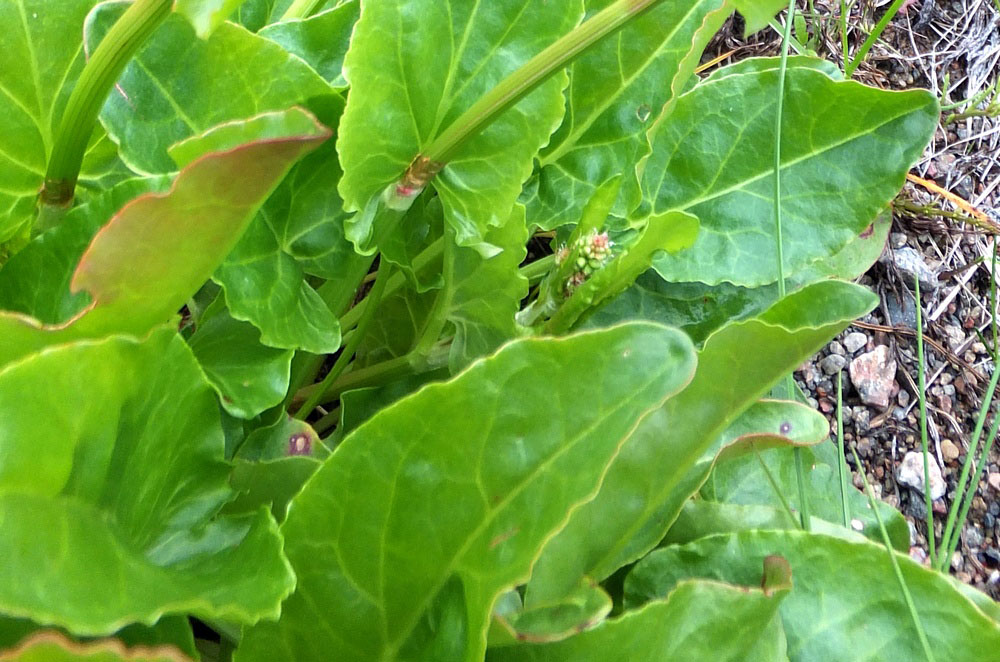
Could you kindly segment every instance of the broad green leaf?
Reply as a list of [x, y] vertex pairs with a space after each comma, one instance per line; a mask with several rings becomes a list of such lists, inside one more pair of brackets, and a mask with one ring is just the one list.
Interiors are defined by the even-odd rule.
[[[521, 302], [528, 294], [528, 280], [519, 274], [518, 269], [526, 254], [525, 245], [528, 239], [523, 206], [515, 205], [513, 212], [502, 226], [489, 229], [483, 238], [502, 251], [491, 257], [484, 257], [474, 249], [449, 244], [445, 249], [444, 266], [445, 287], [439, 296], [445, 297], [437, 314], [445, 316], [456, 328], [449, 361], [452, 371], [456, 372], [475, 359], [493, 351], [505, 342], [518, 336], [515, 318]], [[454, 236], [450, 231], [445, 238], [445, 242], [454, 242]]]
[[[301, 349], [318, 354], [335, 352], [340, 346], [340, 327], [337, 317], [307, 280], [307, 274], [336, 280], [350, 269], [355, 254], [343, 235], [344, 211], [335, 187], [341, 176], [333, 141], [328, 141], [295, 166], [265, 203], [245, 233], [213, 276], [224, 287], [226, 301], [234, 317], [250, 322], [260, 330], [263, 344], [286, 349]], [[323, 108], [320, 119], [329, 126], [336, 126], [344, 104], [338, 96], [329, 95], [322, 100]]]
[[186, 18], [191, 24], [200, 38], [205, 39], [231, 16], [245, 0], [174, 0], [173, 9], [178, 13]]
[[[699, 217], [702, 229], [693, 248], [676, 255], [663, 256], [653, 265], [666, 280], [677, 282], [732, 283], [745, 286], [763, 285], [776, 281], [773, 200], [774, 118], [778, 71], [768, 70], [707, 80], [679, 99], [669, 120], [658, 131], [644, 173], [643, 188], [653, 214], [681, 208]], [[788, 69], [782, 131], [782, 206], [785, 270], [791, 273], [820, 258], [835, 253], [867, 227], [901, 187], [907, 169], [919, 156], [938, 121], [936, 99], [924, 91], [889, 92], [866, 87], [853, 81], [838, 82], [811, 68]]]
[[[691, 75], [705, 46], [732, 9], [721, 0], [683, 0], [659, 3], [629, 23], [616, 34], [603, 40], [576, 59], [569, 67], [570, 82], [566, 92], [568, 110], [565, 120], [539, 155], [539, 169], [530, 185], [531, 194], [526, 201], [529, 223], [547, 229], [576, 221], [597, 185], [615, 175], [626, 174], [614, 213], [622, 218], [639, 203], [640, 191], [635, 166], [648, 151], [645, 133], [655, 123], [669, 101], [682, 91], [685, 82]], [[588, 17], [610, 5], [613, 0], [586, 0], [585, 4]]]
[[436, 300], [436, 292], [417, 293], [412, 287], [404, 287], [392, 295], [383, 298], [365, 338], [359, 347], [358, 354], [359, 367], [401, 357], [409, 353], [414, 347], [430, 316]]
[[48, 631], [35, 634], [12, 650], [0, 652], [0, 662], [187, 662], [191, 659], [173, 647], [163, 646], [152, 648], [145, 647], [130, 650], [117, 639], [98, 640], [85, 643], [74, 642], [57, 632]]
[[189, 340], [191, 350], [205, 372], [207, 379], [218, 394], [223, 407], [232, 415], [248, 419], [281, 402], [288, 389], [292, 351], [272, 348], [260, 344], [260, 332], [248, 323], [235, 320], [225, 311], [208, 319]]
[[316, 72], [336, 88], [347, 88], [347, 82], [343, 75], [343, 63], [354, 26], [358, 19], [360, 10], [360, 0], [350, 0], [334, 8], [315, 15], [305, 20], [295, 20], [277, 23], [263, 28], [258, 34], [277, 43], [287, 51], [301, 58], [313, 68]]
[[[0, 245], [24, 228], [34, 217], [36, 199], [43, 180], [63, 108], [84, 64], [85, 59], [81, 39], [85, 17], [97, 0], [4, 0], [0, 5], [0, 25], [4, 26], [3, 47], [0, 51], [0, 134], [4, 138], [0, 150]], [[80, 178], [83, 183], [99, 178], [108, 161], [108, 144], [100, 130], [94, 135]]]
[[[760, 460], [753, 455], [723, 458], [716, 464], [701, 494], [707, 499], [725, 504], [762, 505], [780, 509], [781, 504], [760, 464], [763, 460], [791, 507], [797, 511], [799, 500], [793, 456], [786, 448], [760, 451]], [[842, 522], [839, 475], [835, 465], [822, 461], [818, 455], [825, 452], [836, 463], [836, 453], [832, 443], [829, 448], [802, 449], [806, 470], [806, 490], [811, 513], [830, 522]], [[860, 532], [871, 540], [882, 541], [878, 523], [866, 497], [850, 484], [847, 493], [850, 517], [862, 525]], [[887, 504], [879, 502], [878, 507], [893, 544], [898, 550], [905, 551], [909, 549], [909, 531], [905, 520], [899, 512]]]
[[121, 207], [134, 198], [149, 192], [161, 193], [169, 188], [170, 178], [164, 177], [129, 179], [123, 182], [69, 211], [60, 224], [35, 238], [5, 263], [0, 271], [0, 309], [28, 315], [46, 324], [59, 324], [67, 321], [86, 308], [91, 301], [86, 292], [70, 292], [70, 283], [77, 264], [96, 233]]
[[734, 421], [784, 375], [791, 371], [854, 319], [871, 309], [877, 301], [874, 295], [860, 287], [837, 281], [824, 281], [791, 294], [754, 319], [725, 326], [708, 338], [698, 356], [698, 369], [691, 384], [642, 422], [611, 466], [596, 498], [575, 511], [566, 527], [548, 543], [533, 572], [526, 604], [559, 598], [585, 575], [599, 581], [651, 549], [663, 536], [685, 500], [699, 488], [718, 449], [719, 438]]
[[181, 171], [169, 193], [163, 196], [144, 196], [125, 206], [98, 234], [82, 258], [72, 281], [73, 290], [86, 289], [94, 299], [94, 307], [73, 325], [80, 331], [97, 333], [106, 329], [141, 333], [170, 317], [202, 284], [243, 233], [254, 214], [295, 162], [330, 137], [327, 129], [314, 121], [309, 129], [253, 142], [200, 158]]
[[[62, 627], [79, 635], [107, 635], [132, 622], [151, 624], [167, 613], [190, 613], [247, 624], [277, 615], [280, 602], [292, 589], [294, 579], [281, 554], [281, 541], [274, 521], [262, 511], [245, 518], [211, 519], [232, 494], [226, 483], [229, 469], [223, 458], [224, 445], [217, 404], [186, 344], [171, 329], [159, 329], [142, 343], [120, 337], [59, 345], [0, 369], [0, 520], [4, 532], [0, 544], [0, 612]], [[59, 559], [59, 563], [39, 564], [37, 559]]]
[[578, 288], [560, 308], [549, 323], [547, 329], [558, 332], [568, 330], [592, 307], [596, 307], [620, 293], [633, 283], [640, 274], [648, 269], [660, 252], [674, 253], [688, 249], [696, 240], [699, 230], [698, 218], [683, 212], [670, 212], [650, 218], [637, 239], [607, 265], [599, 270]]
[[[122, 159], [134, 170], [141, 173], [166, 173], [176, 169], [166, 150], [172, 144], [226, 122], [286, 108], [311, 98], [330, 94], [333, 89], [306, 64], [271, 41], [257, 36], [232, 23], [222, 23], [207, 40], [199, 40], [190, 25], [180, 16], [170, 16], [157, 30], [126, 68], [101, 112], [101, 120], [113, 140], [120, 146]], [[123, 3], [104, 3], [89, 17], [86, 34], [88, 46], [93, 47], [123, 10]], [[252, 72], [252, 75], [238, 75], [233, 72]]]
[[519, 641], [537, 643], [558, 641], [598, 625], [612, 610], [612, 599], [600, 586], [588, 581], [582, 581], [576, 589], [564, 598], [554, 604], [538, 605], [526, 610], [518, 608], [505, 612], [494, 610], [489, 640], [490, 648], [496, 645], [495, 638], [504, 637], [504, 643], [511, 644]]
[[[609, 326], [623, 321], [640, 319], [678, 326], [688, 333], [696, 344], [700, 344], [714, 331], [728, 322], [746, 319], [763, 311], [778, 299], [777, 284], [748, 288], [725, 283], [710, 286], [703, 283], [672, 283], [665, 281], [654, 271], [647, 271], [627, 290], [588, 317], [582, 326], [586, 328]], [[871, 226], [835, 254], [808, 265], [786, 279], [789, 291], [829, 278], [852, 280], [864, 274], [881, 255], [891, 226], [891, 214], [882, 213]]]
[[256, 210], [295, 162], [330, 136], [328, 130], [315, 123], [310, 132], [246, 144], [198, 159], [178, 174], [170, 191], [164, 195], [146, 194], [125, 205], [98, 233], [82, 257], [71, 282], [72, 291], [85, 290], [92, 296], [92, 305], [66, 325], [44, 327], [31, 318], [9, 313], [0, 314], [0, 335], [6, 338], [0, 349], [0, 365], [53, 343], [84, 337], [99, 337], [115, 332], [141, 334], [171, 318], [194, 292], [201, 286], [243, 232]]
[[[402, 176], [416, 156], [470, 106], [505, 77], [575, 26], [582, 16], [582, 0], [540, 3], [529, 0], [495, 0], [487, 4], [450, 0], [429, 3], [421, 0], [386, 0], [364, 4], [345, 62], [345, 75], [352, 88], [337, 141], [345, 175], [339, 188], [349, 211], [360, 211]], [[565, 74], [554, 75], [464, 145], [432, 182], [444, 205], [446, 222], [455, 230], [460, 246], [481, 244], [487, 228], [505, 223], [524, 182], [530, 175], [534, 154], [546, 143], [562, 118], [564, 104], [561, 92], [567, 81]], [[372, 238], [358, 237], [358, 248], [367, 250]]]
[[[774, 553], [786, 558], [793, 571], [795, 588], [781, 604], [780, 613], [788, 642], [788, 658], [793, 662], [805, 660], [843, 660], [847, 662], [877, 659], [917, 660], [925, 659], [885, 547], [877, 543], [797, 531], [753, 531], [734, 534], [712, 536], [681, 547], [674, 546], [658, 550], [639, 563], [626, 580], [626, 601], [632, 605], [660, 597], [693, 577], [740, 583], [755, 579], [760, 558]], [[956, 589], [947, 577], [920, 565], [901, 553], [895, 555], [933, 652], [950, 659], [990, 659], [1000, 647], [1000, 623], [993, 621]]]
[[502, 591], [526, 580], [540, 545], [562, 524], [570, 510], [593, 494], [607, 465], [637, 420], [686, 383], [694, 367], [694, 355], [686, 336], [663, 326], [639, 324], [568, 337], [516, 341], [446, 383], [429, 385], [378, 414], [349, 435], [293, 503], [283, 529], [288, 554], [300, 580], [295, 594], [284, 604], [280, 622], [247, 630], [237, 661], [271, 660], [275, 649], [300, 662], [336, 658], [342, 660], [482, 660], [487, 620], [495, 599]]
[[[400, 269], [417, 293], [422, 293], [432, 289], [439, 289], [444, 285], [443, 268], [440, 261], [444, 251], [444, 211], [439, 197], [432, 191], [425, 191], [413, 203], [401, 220], [398, 228], [380, 243], [380, 259], [387, 260]], [[437, 266], [428, 268], [427, 257], [437, 260]]]
[[662, 600], [655, 600], [585, 632], [556, 643], [521, 645], [491, 649], [487, 657], [488, 662], [543, 661], [549, 662], [591, 660], [613, 660], [625, 662], [665, 662], [676, 660], [713, 662], [758, 660], [768, 662], [774, 658], [760, 656], [761, 639], [773, 634], [769, 627], [780, 605], [792, 590], [792, 580], [782, 559], [770, 560], [770, 564], [782, 568], [761, 580], [758, 557], [758, 579], [742, 586], [706, 581], [682, 581]]

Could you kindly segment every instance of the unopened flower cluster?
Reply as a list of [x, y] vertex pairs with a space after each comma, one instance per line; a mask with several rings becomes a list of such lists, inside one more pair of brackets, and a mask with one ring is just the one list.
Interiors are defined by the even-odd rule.
[[591, 231], [590, 233], [579, 238], [570, 246], [562, 245], [556, 253], [556, 262], [557, 268], [561, 268], [565, 264], [572, 265], [572, 270], [566, 278], [563, 288], [565, 296], [570, 296], [576, 288], [582, 284], [609, 261], [613, 255], [612, 251], [613, 243], [606, 232]]

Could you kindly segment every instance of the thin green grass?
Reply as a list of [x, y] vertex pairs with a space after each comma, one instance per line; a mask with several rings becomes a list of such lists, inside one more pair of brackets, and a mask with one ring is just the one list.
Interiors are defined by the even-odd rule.
[[837, 407], [836, 411], [837, 421], [837, 441], [839, 457], [838, 468], [840, 488], [842, 518], [843, 526], [849, 528], [850, 513], [847, 498], [847, 479], [845, 470], [846, 458], [844, 444], [844, 435], [842, 409], [842, 395], [843, 373], [839, 371], [837, 381]]
[[906, 0], [894, 0], [862, 45], [845, 69], [845, 76], [850, 79], [854, 72], [864, 59], [876, 41], [884, 31], [888, 24], [897, 13]]
[[936, 662], [925, 631], [920, 620], [912, 597], [907, 586], [887, 532], [877, 506], [874, 494], [869, 484], [864, 469], [856, 452], [852, 449], [856, 465], [864, 483], [866, 495], [869, 501], [870, 506], [875, 515], [880, 531], [882, 539], [888, 554], [898, 583], [902, 592], [909, 613], [926, 658], [930, 662]]
[[[784, 275], [783, 240], [781, 210], [781, 138], [783, 114], [783, 106], [788, 54], [795, 9], [795, 0], [789, 0], [788, 11], [784, 28], [781, 53], [775, 123], [774, 156], [774, 203], [777, 279], [779, 298], [784, 298], [786, 291]], [[795, 447], [793, 453], [798, 491], [801, 523], [803, 530], [809, 531], [811, 527], [808, 497], [805, 488], [805, 471], [801, 448]], [[789, 399], [794, 394], [795, 386], [793, 377], [790, 373], [785, 380]]]
[[[994, 420], [988, 433], [986, 442], [978, 462], [974, 462], [987, 415], [989, 412], [1000, 375], [998, 367], [998, 328], [996, 316], [997, 306], [997, 287], [996, 278], [997, 246], [994, 240], [990, 277], [990, 297], [992, 317], [991, 326], [993, 339], [992, 354], [994, 365], [993, 373], [982, 402], [981, 407], [961, 472], [954, 499], [949, 510], [947, 521], [941, 539], [940, 546], [942, 553], [938, 558], [936, 567], [943, 572], [947, 571], [952, 556], [957, 548], [971, 504], [977, 490], [979, 481], [1000, 426], [1000, 415], [994, 414]], [[974, 463], [976, 469], [970, 474], [970, 469]]]

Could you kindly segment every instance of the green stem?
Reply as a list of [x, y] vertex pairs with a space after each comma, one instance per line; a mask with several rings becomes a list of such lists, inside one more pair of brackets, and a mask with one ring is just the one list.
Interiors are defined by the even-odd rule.
[[958, 524], [953, 535], [947, 544], [947, 548], [944, 548], [944, 541], [942, 541], [943, 552], [945, 551], [944, 558], [939, 567], [942, 572], [947, 571], [948, 565], [957, 547], [970, 508], [979, 484], [979, 478], [982, 474], [1000, 426], [1000, 415], [995, 415], [994, 421], [988, 434], [988, 440], [974, 470], [972, 483], [964, 497], [959, 515], [957, 520]]
[[[788, 12], [783, 37], [779, 73], [775, 126], [774, 165], [774, 206], [778, 293], [780, 298], [785, 298], [786, 288], [784, 276], [783, 241], [781, 210], [781, 139], [783, 112], [783, 105], [789, 44], [795, 8], [794, 0], [789, 0]], [[800, 516], [803, 530], [809, 531], [811, 527], [810, 520], [810, 510], [805, 485], [805, 471], [801, 448], [795, 446], [793, 454], [799, 498]], [[790, 373], [786, 378], [788, 394], [791, 398], [795, 388], [793, 377]]]
[[876, 41], [885, 29], [888, 24], [896, 14], [906, 0], [895, 0], [893, 2], [868, 36], [863, 44], [845, 70], [845, 76], [850, 79], [854, 72], [866, 56]]
[[560, 70], [589, 47], [621, 28], [630, 21], [661, 0], [618, 0], [558, 40], [508, 76], [475, 103], [431, 142], [421, 154], [431, 163], [447, 163], [466, 140], [472, 137], [489, 124], [500, 114], [515, 104], [554, 73]]
[[313, 394], [309, 397], [294, 416], [299, 419], [305, 419], [319, 403], [326, 389], [330, 387], [346, 368], [365, 335], [370, 324], [374, 318], [375, 312], [382, 297], [392, 270], [390, 264], [385, 264], [379, 270], [371, 291], [364, 304], [364, 311], [353, 333], [329, 372]]
[[845, 469], [846, 458], [844, 444], [844, 437], [842, 407], [842, 372], [839, 371], [837, 381], [837, 441], [839, 457], [838, 468], [840, 488], [841, 504], [843, 527], [849, 528], [850, 513], [847, 497], [847, 481]]
[[934, 662], [935, 659], [924, 629], [920, 620], [913, 600], [907, 586], [887, 532], [876, 504], [875, 497], [867, 480], [867, 476], [856, 452], [852, 449], [854, 457], [865, 486], [870, 507], [874, 513], [892, 566], [913, 623], [926, 658], [930, 662]]
[[[115, 23], [101, 42], [85, 66], [68, 100], [54, 144], [39, 201], [43, 207], [67, 208], [71, 205], [84, 156], [100, 110], [124, 67], [148, 37], [170, 13], [173, 0], [136, 0]], [[53, 220], [47, 221], [50, 225], [60, 216], [49, 211], [45, 216]]]
[[280, 19], [282, 22], [297, 19], [307, 19], [324, 0], [294, 0]]
[[526, 278], [532, 285], [538, 282], [548, 274], [555, 262], [555, 255], [553, 254], [530, 263], [520, 268], [519, 272], [521, 276]]
[[758, 449], [752, 445], [754, 453], [773, 491], [779, 499], [782, 505], [784, 511], [788, 517], [793, 527], [800, 525], [795, 517], [790, 505], [787, 500], [784, 494], [778, 485], [773, 475], [760, 454]]
[[[958, 485], [956, 489], [956, 498], [950, 507], [947, 522], [941, 538], [941, 548], [945, 549], [949, 547], [959, 509], [969, 476], [973, 458], [976, 454], [986, 419], [1000, 376], [1000, 368], [994, 365], [994, 370], [984, 396], [980, 411], [969, 447], [962, 469]], [[938, 558], [938, 565], [942, 570], [946, 567], [947, 559]]]
[[848, 10], [846, 0], [840, 0], [840, 27], [842, 47], [843, 66], [845, 71], [849, 65], [849, 46], [847, 20], [847, 14]]
[[923, 342], [922, 306], [919, 283], [919, 279], [915, 279], [916, 315], [916, 322], [917, 332], [916, 337], [917, 351], [918, 393], [921, 445], [923, 457], [924, 483], [927, 534], [930, 564], [934, 567], [936, 557], [930, 476], [927, 428], [926, 399], [925, 368]]

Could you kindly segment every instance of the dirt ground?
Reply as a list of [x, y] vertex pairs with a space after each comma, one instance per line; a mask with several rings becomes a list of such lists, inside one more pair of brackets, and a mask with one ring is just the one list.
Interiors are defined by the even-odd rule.
[[[848, 329], [795, 375], [815, 405], [828, 415], [835, 427], [836, 377], [843, 375], [845, 440], [857, 450], [869, 480], [881, 498], [901, 510], [911, 525], [911, 557], [925, 561], [927, 544], [923, 494], [899, 481], [899, 466], [906, 452], [920, 449], [917, 385], [913, 273], [921, 273], [930, 450], [942, 468], [946, 495], [934, 502], [935, 528], [940, 536], [971, 440], [982, 401], [994, 368], [989, 349], [993, 341], [989, 275], [995, 237], [1000, 231], [1000, 105], [997, 86], [1000, 75], [1000, 0], [910, 0], [892, 21], [855, 74], [856, 79], [884, 89], [925, 88], [943, 98], [940, 127], [893, 206], [893, 225], [885, 254], [860, 281], [880, 294], [881, 306]], [[1000, 585], [1000, 444], [991, 448], [951, 569], [957, 577], [999, 599]], [[728, 53], [723, 62], [780, 53], [780, 35], [771, 27], [743, 40], [741, 20], [735, 16], [707, 50], [704, 62]], [[800, 1], [816, 54], [842, 63], [838, 3], [816, 0], [812, 10]], [[851, 363], [880, 346], [889, 348], [882, 366], [889, 398], [885, 405], [866, 404], [849, 376]], [[881, 0], [860, 0], [850, 7], [849, 40], [852, 55], [890, 4]], [[979, 449], [986, 442], [993, 417], [988, 416]], [[848, 452], [856, 486], [863, 484]]]

